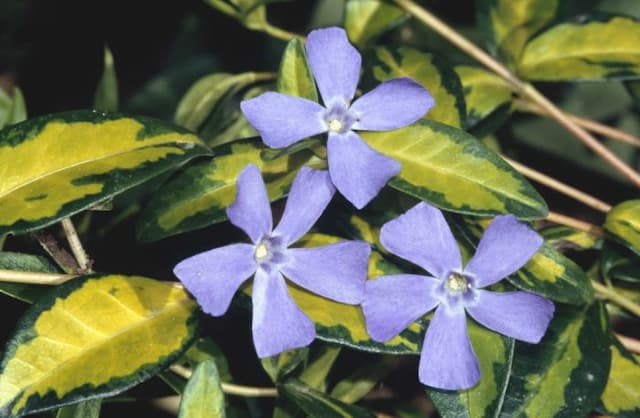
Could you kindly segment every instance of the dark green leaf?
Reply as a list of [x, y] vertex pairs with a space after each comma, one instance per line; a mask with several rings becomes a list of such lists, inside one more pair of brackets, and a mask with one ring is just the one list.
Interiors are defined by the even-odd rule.
[[215, 363], [209, 359], [199, 364], [188, 381], [186, 386], [180, 403], [179, 414], [179, 418], [226, 418], [224, 396], [222, 389], [219, 375]]
[[111, 50], [107, 47], [105, 47], [104, 54], [104, 67], [102, 76], [98, 84], [94, 99], [93, 107], [97, 110], [108, 112], [114, 112], [118, 111], [119, 102], [118, 85], [113, 56]]
[[84, 401], [74, 405], [64, 407], [58, 410], [55, 418], [99, 418], [100, 414], [102, 399], [99, 398], [86, 401]]
[[292, 401], [310, 417], [337, 418], [373, 418], [376, 416], [367, 410], [353, 405], [349, 405], [332, 398], [321, 392], [308, 387], [299, 381], [291, 380], [280, 387], [282, 394]]
[[[57, 273], [58, 271], [54, 265], [47, 259], [43, 257], [26, 254], [7, 252], [0, 252], [0, 269], [33, 272], [42, 272]], [[30, 303], [34, 302], [51, 289], [49, 286], [37, 285], [30, 285], [18, 283], [8, 283], [2, 282], [0, 285], [0, 292], [19, 300]]]

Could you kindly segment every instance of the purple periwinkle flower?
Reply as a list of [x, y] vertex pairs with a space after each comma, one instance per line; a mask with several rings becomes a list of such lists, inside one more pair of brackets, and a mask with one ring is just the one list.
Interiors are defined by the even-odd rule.
[[345, 31], [339, 27], [313, 30], [309, 35], [306, 45], [308, 60], [325, 106], [303, 98], [272, 92], [268, 92], [241, 103], [241, 109], [250, 123], [260, 134], [265, 144], [273, 148], [283, 148], [310, 136], [328, 132], [327, 150], [329, 171], [333, 184], [353, 205], [360, 209], [370, 201], [390, 179], [400, 172], [400, 163], [374, 150], [363, 141], [353, 130], [383, 131], [403, 127], [421, 118], [434, 104], [434, 99], [421, 85], [409, 78], [396, 78], [384, 82], [352, 103], [360, 75], [361, 56], [349, 42]]
[[174, 268], [174, 273], [194, 296], [205, 312], [214, 316], [220, 316], [226, 312], [236, 291], [245, 281], [254, 276], [252, 292], [253, 313], [252, 326], [254, 343], [258, 356], [262, 358], [275, 355], [283, 351], [308, 345], [315, 337], [315, 326], [294, 302], [289, 294], [283, 275], [297, 285], [318, 295], [346, 304], [360, 304], [363, 298], [370, 247], [366, 242], [346, 241], [315, 248], [288, 248], [310, 229], [329, 203], [335, 191], [327, 172], [305, 167], [301, 168], [292, 185], [282, 218], [276, 228], [272, 228], [272, 213], [266, 189], [259, 170], [255, 165], [248, 165], [238, 177], [236, 201], [227, 208], [228, 219], [248, 235], [253, 244], [241, 243], [229, 245], [198, 254], [182, 261]]
[[457, 244], [440, 210], [424, 203], [419, 204], [382, 227], [380, 236], [383, 246], [391, 252], [421, 267], [434, 276], [406, 274], [384, 276], [367, 282], [363, 307], [368, 332], [374, 340], [383, 342], [392, 338], [414, 321], [435, 308], [435, 312], [425, 335], [419, 366], [419, 380], [425, 385], [448, 390], [462, 390], [473, 386], [480, 380], [480, 368], [467, 333], [465, 310], [477, 322], [498, 333], [530, 343], [538, 343], [543, 336], [553, 315], [554, 305], [545, 298], [524, 291], [496, 292], [481, 289], [497, 282], [521, 268], [538, 250], [543, 241], [537, 233], [511, 215], [497, 216], [484, 232], [475, 254], [463, 269]]

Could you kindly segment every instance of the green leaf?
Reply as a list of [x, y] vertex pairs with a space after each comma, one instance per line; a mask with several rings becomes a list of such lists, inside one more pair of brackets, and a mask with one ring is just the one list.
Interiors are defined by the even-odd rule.
[[389, 3], [379, 0], [346, 0], [345, 9], [344, 27], [347, 32], [349, 38], [355, 45], [361, 49], [365, 48], [373, 39], [399, 25], [407, 19], [407, 14], [401, 9]]
[[410, 126], [387, 132], [364, 132], [360, 135], [374, 149], [395, 159], [403, 165], [400, 174], [388, 183], [391, 187], [450, 211], [478, 215], [492, 215], [504, 213], [512, 213], [520, 219], [535, 219], [545, 217], [548, 211], [546, 203], [529, 182], [496, 154], [475, 138], [461, 130], [435, 122], [422, 120]]
[[527, 80], [546, 81], [626, 79], [640, 77], [640, 22], [632, 18], [623, 16], [595, 15], [593, 16], [580, 16], [576, 20], [556, 25], [546, 30], [528, 42], [517, 65], [518, 74]]
[[467, 113], [467, 125], [471, 128], [476, 126], [482, 121], [489, 118], [496, 118], [502, 120], [510, 113], [512, 102], [512, 90], [509, 84], [496, 75], [479, 67], [467, 66], [458, 66], [455, 69], [460, 78], [464, 90]]
[[560, 251], [567, 249], [578, 250], [585, 250], [592, 249], [598, 245], [599, 245], [600, 241], [597, 237], [587, 232], [578, 230], [564, 226], [552, 226], [539, 231], [547, 243], [557, 250]]
[[604, 247], [602, 253], [601, 267], [602, 277], [612, 280], [620, 280], [628, 282], [640, 282], [640, 258], [635, 254], [623, 247], [619, 247], [607, 243]]
[[425, 115], [426, 119], [433, 120], [456, 127], [464, 127], [466, 114], [463, 89], [458, 76], [455, 71], [436, 56], [410, 48], [404, 47], [394, 50], [384, 47], [380, 47], [375, 50], [376, 59], [371, 67], [374, 78], [380, 82], [399, 77], [409, 77], [414, 79], [429, 91], [435, 100], [435, 106]]
[[640, 255], [640, 200], [630, 200], [617, 205], [608, 212], [604, 225], [607, 232], [617, 241], [626, 246], [636, 253]]
[[221, 385], [220, 378], [215, 363], [209, 359], [199, 364], [193, 373], [187, 384], [180, 403], [179, 414], [179, 418], [226, 418], [224, 396]]
[[268, 0], [205, 0], [208, 4], [231, 17], [236, 19], [246, 27], [253, 30], [261, 30], [267, 25], [266, 18], [266, 8], [264, 5]]
[[77, 404], [60, 408], [56, 414], [56, 418], [99, 418], [102, 400], [101, 398], [97, 398], [81, 402]]
[[318, 96], [315, 82], [310, 67], [308, 63], [304, 46], [302, 42], [299, 38], [295, 38], [287, 44], [280, 63], [277, 84], [277, 90], [281, 93], [305, 98], [317, 102]]
[[211, 225], [226, 219], [226, 209], [235, 199], [237, 177], [247, 164], [256, 164], [261, 171], [265, 179], [271, 201], [285, 197], [299, 167], [304, 165], [321, 166], [322, 162], [307, 151], [285, 156], [269, 161], [263, 159], [261, 153], [265, 149], [263, 145], [252, 142], [235, 142], [216, 149], [216, 158], [192, 165], [162, 187], [156, 195], [147, 205], [141, 214], [137, 226], [137, 235], [140, 240], [152, 241]]
[[377, 361], [362, 366], [349, 376], [338, 382], [331, 391], [330, 396], [343, 402], [350, 404], [357, 402], [369, 393], [389, 371], [390, 366], [396, 362], [392, 356], [383, 356]]
[[321, 392], [308, 387], [299, 381], [291, 380], [281, 386], [282, 394], [289, 399], [305, 412], [306, 415], [312, 417], [335, 418], [373, 418], [376, 416], [365, 409], [353, 405], [349, 405], [332, 398]]
[[579, 308], [557, 305], [554, 317], [546, 334], [539, 344], [516, 343], [511, 378], [507, 390], [501, 416], [508, 417], [541, 417], [570, 418], [586, 416], [599, 400], [605, 386], [609, 372], [611, 357], [609, 346], [611, 335], [610, 324], [604, 305], [599, 302], [591, 306]]
[[497, 417], [504, 400], [505, 392], [511, 376], [511, 369], [513, 358], [514, 340], [500, 335], [479, 326], [468, 320], [468, 331], [474, 350], [480, 363], [481, 377], [479, 384], [470, 389], [462, 391], [445, 391], [427, 388], [427, 392], [441, 416], [445, 418], [454, 418]]
[[305, 347], [304, 348], [298, 349], [288, 350], [277, 355], [261, 359], [262, 366], [274, 383], [281, 381], [285, 377], [300, 365], [301, 362], [306, 361], [309, 349]]
[[[25, 254], [10, 252], [0, 252], [0, 269], [33, 272], [42, 272], [57, 273], [58, 271], [54, 265], [47, 259], [43, 257]], [[16, 299], [29, 303], [32, 303], [52, 289], [48, 286], [38, 285], [30, 285], [19, 283], [12, 283], [0, 282], [0, 292]]]
[[612, 338], [611, 351], [611, 368], [608, 380], [602, 396], [600, 409], [608, 415], [612, 415], [618, 418], [635, 418], [640, 416], [640, 358], [627, 351], [617, 339]]
[[341, 347], [337, 346], [323, 345], [318, 356], [311, 362], [308, 365], [300, 375], [299, 378], [301, 382], [312, 388], [325, 392], [327, 383], [326, 379], [331, 369], [338, 357], [341, 351]]
[[15, 417], [90, 399], [119, 393], [154, 375], [175, 360], [188, 346], [194, 337], [197, 305], [183, 289], [170, 283], [136, 276], [106, 275], [95, 275], [80, 279], [76, 279], [58, 287], [31, 307], [19, 322], [16, 332], [6, 346], [0, 367], [0, 413], [6, 417]]
[[207, 153], [208, 149], [193, 135], [175, 126], [149, 118], [81, 111], [49, 115], [29, 120], [0, 131], [0, 178], [4, 178], [0, 186], [0, 236], [9, 233], [19, 234], [44, 227], [70, 216], [178, 166], [196, 156]]
[[492, 52], [501, 56], [511, 65], [517, 61], [526, 42], [532, 35], [545, 26], [556, 16], [559, 0], [478, 0], [476, 4], [477, 19], [485, 34]]
[[0, 130], [6, 126], [12, 125], [23, 121], [27, 118], [26, 107], [23, 95], [19, 88], [15, 87], [13, 91], [13, 96], [10, 96], [0, 87]]
[[200, 337], [195, 342], [186, 352], [184, 355], [185, 362], [189, 364], [192, 369], [202, 362], [210, 360], [215, 362], [216, 369], [222, 381], [231, 381], [232, 379], [228, 362], [224, 354], [216, 343], [209, 337]]
[[98, 110], [108, 112], [114, 112], [118, 110], [118, 105], [119, 101], [118, 94], [118, 85], [113, 56], [111, 50], [107, 47], [104, 48], [104, 66], [103, 73], [95, 93], [93, 107]]
[[[518, 288], [540, 294], [555, 301], [575, 305], [580, 305], [590, 302], [593, 298], [593, 290], [590, 280], [584, 272], [577, 264], [554, 249], [546, 242], [541, 247], [525, 266], [512, 275], [507, 277], [508, 281]], [[485, 227], [488, 226], [489, 220], [478, 221], [477, 219], [468, 218], [463, 221], [453, 219], [452, 225], [463, 239], [463, 243], [468, 250], [473, 253]]]
[[266, 75], [262, 73], [249, 72], [239, 74], [217, 73], [211, 74], [201, 78], [191, 86], [178, 105], [174, 119], [177, 124], [185, 128], [196, 132], [209, 116], [216, 108], [225, 96], [234, 95], [247, 86], [266, 79], [270, 79], [272, 75]]

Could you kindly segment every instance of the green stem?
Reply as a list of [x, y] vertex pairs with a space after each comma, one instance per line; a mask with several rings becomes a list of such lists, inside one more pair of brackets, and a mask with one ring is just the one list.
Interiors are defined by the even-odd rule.
[[66, 218], [62, 220], [62, 226], [69, 245], [79, 267], [80, 273], [87, 273], [91, 272], [91, 262], [80, 240], [79, 236], [71, 219], [72, 218]]
[[620, 295], [616, 292], [614, 288], [606, 286], [596, 281], [592, 281], [593, 287], [597, 294], [604, 299], [609, 301], [631, 312], [640, 318], [640, 305], [630, 300], [625, 297]]
[[[278, 393], [276, 388], [266, 387], [254, 387], [222, 382], [221, 385], [223, 392], [227, 394], [245, 397], [277, 397]], [[190, 378], [193, 372], [188, 368], [175, 364], [170, 366], [170, 370], [176, 374], [186, 379]]]
[[277, 39], [283, 40], [283, 41], [287, 42], [297, 37], [300, 38], [304, 38], [303, 36], [287, 31], [278, 27], [274, 26], [267, 22], [265, 22], [261, 29], [265, 33]]

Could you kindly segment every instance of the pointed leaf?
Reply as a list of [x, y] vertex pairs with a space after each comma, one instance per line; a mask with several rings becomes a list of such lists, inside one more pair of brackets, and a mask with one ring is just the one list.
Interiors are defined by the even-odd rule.
[[566, 249], [579, 250], [586, 250], [591, 249], [600, 243], [600, 240], [595, 236], [587, 232], [578, 230], [564, 226], [552, 226], [539, 231], [547, 243], [557, 250], [562, 251]]
[[138, 239], [145, 241], [154, 241], [170, 236], [211, 225], [226, 219], [225, 209], [235, 200], [237, 177], [245, 166], [250, 163], [256, 164], [264, 176], [271, 201], [285, 197], [299, 167], [306, 164], [320, 168], [322, 163], [309, 152], [305, 151], [291, 155], [285, 155], [271, 161], [265, 161], [262, 157], [263, 146], [252, 142], [235, 142], [216, 149], [217, 156], [211, 160], [200, 162], [189, 167], [161, 188], [157, 194], [147, 205], [140, 216], [137, 226]]
[[539, 81], [594, 80], [640, 78], [640, 22], [630, 17], [606, 15], [594, 15], [592, 16], [580, 16], [573, 21], [556, 25], [546, 30], [528, 42], [517, 65], [518, 73], [526, 79]]
[[288, 350], [275, 356], [260, 359], [264, 369], [274, 383], [280, 381], [300, 365], [301, 362], [306, 362], [308, 355], [308, 347], [298, 349]]
[[314, 359], [308, 365], [300, 375], [299, 378], [301, 382], [312, 388], [325, 392], [327, 383], [326, 379], [341, 351], [341, 347], [339, 346], [323, 345], [320, 350], [320, 354]]
[[332, 390], [330, 396], [346, 403], [351, 404], [357, 402], [369, 393], [389, 371], [391, 365], [395, 363], [393, 356], [384, 356], [378, 361], [372, 362], [362, 366], [349, 376], [338, 382]]
[[410, 48], [404, 47], [394, 50], [384, 47], [380, 47], [375, 50], [376, 59], [371, 66], [374, 78], [380, 82], [399, 77], [410, 77], [427, 89], [435, 100], [435, 106], [425, 115], [425, 119], [436, 121], [456, 127], [464, 127], [466, 114], [463, 89], [457, 74], [453, 69], [436, 56]]
[[161, 173], [176, 167], [194, 157], [209, 152], [195, 136], [175, 126], [149, 118], [81, 111], [50, 115], [28, 120], [0, 131], [0, 178], [4, 179], [0, 185], [0, 236], [9, 233], [19, 234], [47, 226], [139, 184]]
[[236, 19], [246, 27], [253, 30], [261, 30], [266, 24], [266, 7], [263, 5], [269, 0], [205, 0], [208, 4], [231, 17]]
[[13, 96], [10, 96], [0, 87], [0, 129], [4, 128], [5, 126], [12, 125], [25, 120], [27, 116], [25, 103], [23, 95], [19, 88], [15, 87], [13, 92]]
[[219, 375], [215, 363], [209, 359], [199, 364], [193, 373], [187, 384], [180, 402], [179, 414], [179, 418], [226, 418], [224, 395], [222, 389]]
[[640, 282], [640, 259], [637, 255], [626, 248], [609, 243], [605, 243], [602, 253], [601, 266], [602, 277], [611, 280], [619, 280], [629, 282]]
[[111, 50], [107, 47], [104, 48], [104, 66], [103, 73], [95, 93], [93, 107], [97, 110], [108, 112], [116, 112], [118, 109], [119, 98], [118, 100], [118, 85], [113, 56]]
[[545, 217], [548, 211], [546, 203], [529, 182], [497, 155], [472, 136], [461, 130], [435, 122], [422, 120], [410, 126], [388, 132], [370, 132], [362, 133], [363, 139], [376, 150], [393, 158], [402, 164], [402, 169], [399, 175], [388, 182], [391, 187], [450, 211], [478, 215], [492, 215], [504, 213], [512, 213], [522, 219], [533, 219]]
[[609, 348], [610, 342], [610, 324], [604, 305], [599, 302], [589, 307], [578, 308], [557, 305], [553, 320], [542, 341], [538, 344], [516, 343], [512, 374], [501, 413], [501, 417], [565, 417], [569, 418], [586, 416], [599, 400], [605, 386], [609, 372], [611, 357]]
[[[94, 275], [66, 283], [42, 298], [26, 312], [18, 325], [18, 329], [5, 348], [0, 368], [0, 412], [2, 416], [13, 417], [98, 397], [119, 393], [147, 379], [173, 362], [189, 344], [194, 337], [197, 305], [183, 289], [169, 283], [141, 277], [113, 275]], [[119, 354], [124, 352], [128, 353], [124, 358]]]
[[626, 246], [636, 253], [640, 255], [640, 200], [631, 200], [619, 204], [609, 211], [605, 220], [604, 227], [611, 236], [617, 241]]
[[468, 127], [474, 127], [485, 119], [494, 118], [503, 119], [510, 113], [512, 98], [512, 89], [504, 80], [496, 75], [478, 67], [466, 66], [458, 66], [455, 69], [459, 76], [464, 90], [467, 113], [467, 123]]
[[617, 339], [613, 338], [611, 346], [611, 368], [608, 380], [601, 399], [601, 405], [598, 409], [602, 411], [608, 415], [612, 415], [619, 418], [632, 418], [640, 416], [640, 357], [627, 351]]
[[365, 409], [355, 406], [346, 404], [330, 397], [322, 392], [310, 388], [299, 381], [292, 380], [281, 386], [282, 393], [304, 411], [306, 415], [312, 417], [335, 418], [373, 418], [376, 416]]
[[178, 105], [174, 119], [177, 124], [193, 131], [197, 131], [209, 116], [226, 96], [235, 94], [242, 89], [265, 78], [264, 74], [252, 72], [238, 74], [218, 73], [211, 74], [201, 78], [191, 86]]
[[407, 14], [401, 9], [389, 3], [379, 0], [347, 0], [345, 7], [345, 15], [344, 26], [349, 38], [358, 48], [362, 49], [366, 47], [373, 39], [404, 22], [407, 18]]
[[504, 401], [505, 392], [511, 376], [511, 369], [513, 358], [514, 340], [500, 335], [477, 325], [473, 321], [468, 321], [468, 330], [474, 349], [479, 361], [481, 370], [481, 379], [479, 384], [470, 389], [462, 391], [445, 391], [427, 388], [427, 392], [441, 416], [445, 418], [453, 417], [458, 418], [497, 417], [500, 411], [501, 406]]
[[280, 65], [277, 82], [277, 90], [281, 93], [305, 98], [318, 103], [318, 96], [315, 82], [310, 67], [308, 63], [304, 46], [302, 42], [299, 38], [295, 38], [288, 43], [283, 55]]

